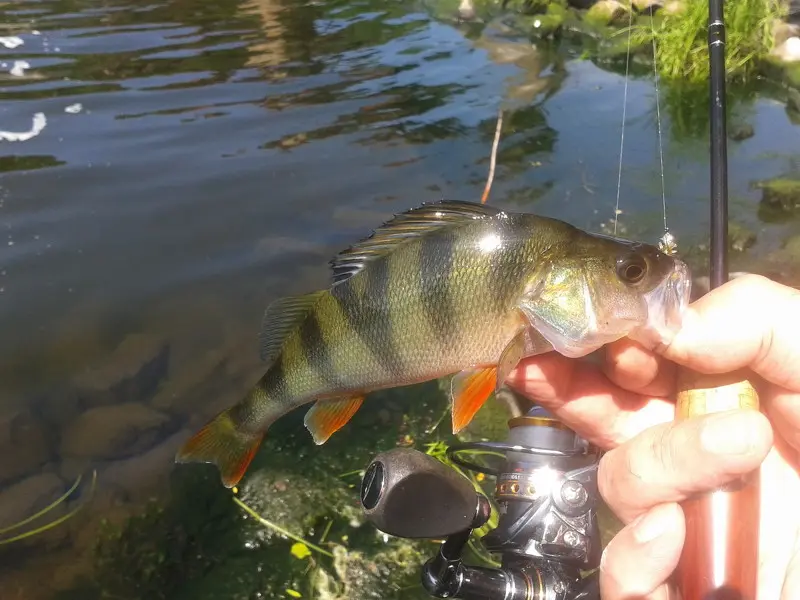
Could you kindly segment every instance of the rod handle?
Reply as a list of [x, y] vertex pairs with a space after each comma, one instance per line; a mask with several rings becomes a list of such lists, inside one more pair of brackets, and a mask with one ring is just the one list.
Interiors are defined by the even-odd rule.
[[[686, 520], [686, 538], [677, 573], [676, 581], [681, 600], [756, 600], [757, 588], [759, 526], [760, 516], [760, 472], [756, 470], [723, 488], [688, 500], [682, 504]], [[678, 376], [678, 392], [676, 400], [676, 419], [686, 419], [706, 414], [736, 409], [749, 410], [760, 410], [759, 397], [749, 378], [750, 372], [742, 371], [717, 375], [704, 375], [688, 369], [680, 369]]]

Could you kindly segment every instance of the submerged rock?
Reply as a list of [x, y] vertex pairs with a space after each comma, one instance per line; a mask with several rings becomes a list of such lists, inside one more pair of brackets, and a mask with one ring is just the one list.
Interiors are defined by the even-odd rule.
[[616, 0], [600, 0], [589, 8], [585, 16], [586, 20], [593, 23], [607, 25], [616, 24], [620, 24], [628, 18], [629, 8]]
[[68, 425], [62, 435], [61, 454], [68, 457], [87, 458], [110, 460], [124, 458], [147, 450], [172, 429], [174, 424], [173, 420], [167, 415], [141, 404], [128, 403], [120, 405], [96, 407], [84, 413]]
[[224, 375], [227, 357], [224, 351], [212, 351], [198, 357], [196, 361], [165, 381], [151, 400], [150, 405], [159, 410], [175, 413], [186, 413], [199, 406], [203, 406], [203, 400], [219, 388], [221, 383], [228, 383]]
[[169, 345], [161, 338], [146, 334], [135, 334], [129, 336], [114, 350], [105, 363], [96, 368], [87, 369], [75, 378], [74, 382], [80, 399], [85, 406], [98, 406], [123, 402], [138, 402], [146, 399], [154, 393], [162, 379], [167, 375], [169, 364]]
[[743, 124], [738, 126], [734, 126], [731, 130], [730, 134], [730, 138], [735, 141], [742, 141], [753, 137], [755, 133], [752, 125], [748, 124]]
[[729, 223], [728, 230], [728, 237], [729, 247], [733, 250], [740, 252], [742, 252], [754, 245], [757, 240], [757, 235], [742, 225], [735, 223]]
[[135, 502], [146, 498], [151, 489], [161, 488], [164, 484], [168, 483], [168, 477], [174, 466], [174, 457], [180, 445], [192, 435], [193, 431], [179, 431], [165, 439], [145, 452], [126, 459], [109, 462], [103, 465], [99, 470], [98, 479], [106, 486], [112, 486], [121, 492], [127, 501]]
[[770, 180], [755, 183], [754, 187], [762, 190], [762, 196], [761, 203], [767, 207], [789, 212], [800, 208], [800, 179], [782, 178], [778, 178]]
[[[0, 487], [7, 483], [30, 473], [48, 461], [52, 456], [46, 429], [43, 423], [27, 411], [13, 413], [0, 418]], [[0, 511], [0, 518], [2, 518], [2, 511]]]

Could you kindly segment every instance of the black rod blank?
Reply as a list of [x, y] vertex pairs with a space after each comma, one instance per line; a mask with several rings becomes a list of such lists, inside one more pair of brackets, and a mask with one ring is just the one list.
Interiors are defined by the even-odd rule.
[[710, 245], [710, 288], [713, 289], [725, 283], [728, 279], [728, 182], [726, 116], [725, 26], [723, 19], [723, 0], [709, 0], [709, 15], [708, 38], [710, 74], [710, 189], [711, 196]]

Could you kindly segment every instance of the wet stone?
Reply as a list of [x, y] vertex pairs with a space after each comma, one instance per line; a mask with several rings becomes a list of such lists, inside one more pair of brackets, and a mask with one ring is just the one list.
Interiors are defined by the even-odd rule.
[[36, 411], [49, 426], [59, 429], [66, 423], [72, 420], [82, 412], [81, 402], [77, 391], [73, 389], [68, 389], [64, 388], [51, 391], [38, 396], [32, 401]]
[[126, 498], [131, 501], [144, 500], [151, 489], [165, 487], [170, 473], [174, 467], [174, 457], [180, 445], [188, 439], [194, 431], [185, 430], [171, 435], [144, 453], [127, 459], [109, 462], [103, 465], [99, 470], [98, 478], [105, 485], [109, 485], [123, 491]]
[[95, 407], [84, 413], [68, 425], [62, 434], [61, 454], [66, 457], [88, 457], [104, 460], [122, 459], [146, 451], [174, 429], [175, 421], [165, 414], [142, 404], [127, 403], [119, 405]]
[[210, 352], [200, 357], [192, 365], [173, 375], [158, 388], [157, 392], [150, 402], [151, 406], [160, 411], [183, 414], [202, 404], [204, 399], [219, 391], [220, 382], [226, 379], [224, 375], [226, 364], [225, 355], [221, 352]]
[[46, 428], [43, 423], [28, 411], [23, 411], [0, 417], [0, 487], [6, 484], [34, 471], [48, 461], [52, 455]]
[[114, 350], [105, 363], [95, 368], [88, 369], [77, 376], [74, 382], [79, 397], [84, 406], [98, 406], [123, 402], [136, 402], [149, 398], [156, 390], [161, 380], [167, 375], [169, 366], [169, 346], [162, 338], [145, 334], [134, 334], [129, 336]]

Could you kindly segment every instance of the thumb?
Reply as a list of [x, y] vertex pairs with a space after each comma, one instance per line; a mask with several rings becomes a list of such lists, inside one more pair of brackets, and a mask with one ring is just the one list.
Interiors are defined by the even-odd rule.
[[630, 600], [634, 599], [665, 600], [669, 597], [667, 582], [678, 564], [685, 536], [685, 522], [682, 510], [677, 503], [667, 503], [654, 507], [622, 529], [607, 546], [603, 554], [600, 567], [600, 587], [602, 600]]

